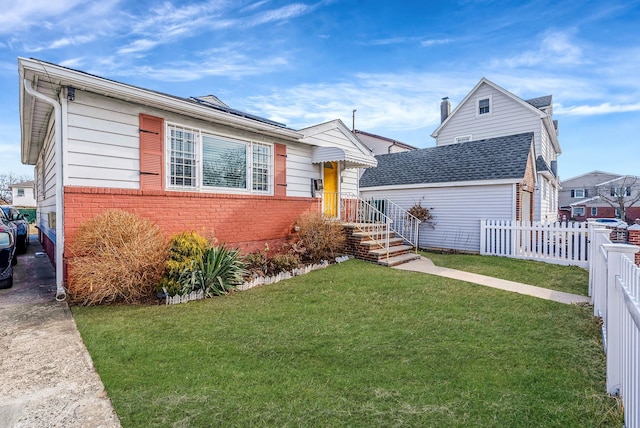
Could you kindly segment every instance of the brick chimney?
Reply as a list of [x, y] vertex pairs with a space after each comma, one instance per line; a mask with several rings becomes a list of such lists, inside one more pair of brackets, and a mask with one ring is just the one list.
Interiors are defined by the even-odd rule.
[[443, 97], [441, 103], [440, 107], [441, 109], [441, 123], [445, 121], [449, 115], [451, 110], [451, 104], [448, 97]]

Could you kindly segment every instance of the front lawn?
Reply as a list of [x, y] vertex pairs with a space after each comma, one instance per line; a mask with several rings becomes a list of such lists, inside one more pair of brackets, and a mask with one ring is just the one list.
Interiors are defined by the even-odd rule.
[[588, 270], [575, 266], [564, 266], [548, 264], [543, 262], [494, 256], [486, 256], [467, 254], [447, 254], [421, 251], [422, 255], [428, 258], [437, 266], [455, 269], [522, 283], [569, 293], [588, 296]]
[[622, 426], [622, 416], [615, 400], [606, 396], [604, 362], [597, 323], [587, 307], [571, 306], [420, 273], [401, 271], [354, 260], [279, 283], [221, 297], [174, 306], [122, 307], [73, 307], [74, 318], [124, 427], [211, 426], [345, 427], [400, 426], [548, 427]]

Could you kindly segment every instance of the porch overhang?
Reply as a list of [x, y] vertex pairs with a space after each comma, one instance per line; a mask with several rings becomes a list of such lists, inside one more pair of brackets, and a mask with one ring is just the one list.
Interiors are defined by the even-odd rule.
[[312, 163], [317, 164], [327, 162], [344, 162], [345, 168], [369, 168], [377, 166], [377, 161], [373, 156], [364, 154], [338, 147], [314, 147], [312, 154]]

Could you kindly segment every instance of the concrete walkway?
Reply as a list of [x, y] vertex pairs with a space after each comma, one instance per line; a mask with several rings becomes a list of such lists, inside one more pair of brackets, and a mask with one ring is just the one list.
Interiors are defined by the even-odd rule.
[[435, 266], [432, 261], [424, 257], [394, 267], [403, 270], [420, 272], [468, 282], [499, 289], [554, 301], [566, 304], [591, 303], [590, 297], [578, 295], [543, 288], [530, 285], [486, 276], [442, 267]]
[[120, 424], [75, 324], [67, 303], [55, 301], [55, 275], [52, 265], [44, 254], [41, 245], [32, 237], [29, 252], [18, 256], [18, 263], [15, 267], [13, 288], [0, 290], [0, 427], [68, 427], [117, 428]]

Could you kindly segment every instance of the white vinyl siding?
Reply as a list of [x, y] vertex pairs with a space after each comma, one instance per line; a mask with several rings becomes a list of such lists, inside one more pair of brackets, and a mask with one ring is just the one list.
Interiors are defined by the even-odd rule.
[[[478, 140], [527, 132], [535, 132], [536, 153], [540, 154], [540, 132], [542, 124], [538, 115], [521, 104], [489, 86], [484, 83], [478, 90], [464, 105], [459, 106], [458, 110], [440, 131], [436, 141], [436, 146], [453, 144], [457, 136], [473, 135], [473, 140]], [[487, 98], [490, 96], [492, 113], [488, 116], [476, 117], [477, 99]]]
[[[246, 140], [272, 147], [273, 143], [287, 144], [287, 196], [310, 197], [310, 178], [319, 178], [319, 170], [316, 165], [311, 165], [311, 147], [305, 145], [282, 141], [255, 133], [236, 129], [172, 113], [146, 107], [82, 91], [77, 89], [75, 100], [67, 103], [68, 118], [67, 141], [65, 156], [66, 164], [65, 173], [68, 179], [65, 184], [75, 186], [139, 189], [140, 183], [140, 166], [139, 113], [161, 117], [167, 122], [178, 123], [192, 129], [205, 129], [209, 133], [233, 139]], [[266, 184], [273, 187], [273, 182]]]
[[36, 196], [37, 202], [37, 215], [36, 223], [42, 233], [49, 237], [52, 242], [56, 243], [56, 231], [54, 226], [49, 224], [49, 212], [56, 212], [56, 179], [56, 164], [54, 144], [54, 139], [53, 116], [49, 124], [47, 135], [45, 139], [44, 146], [39, 155], [39, 158], [34, 172], [36, 179], [37, 192]]
[[385, 196], [405, 209], [409, 208], [418, 202], [424, 207], [429, 208], [433, 218], [433, 228], [425, 224], [421, 225], [419, 233], [419, 248], [444, 249], [473, 252], [480, 252], [480, 219], [492, 219], [515, 220], [514, 188], [512, 184], [498, 185], [461, 186], [390, 190], [381, 190], [373, 191], [361, 188], [361, 194], [365, 197]]
[[75, 100], [67, 103], [67, 138], [65, 158], [65, 175], [68, 181], [64, 184], [76, 186], [127, 188], [139, 188], [139, 112], [133, 105], [82, 91], [76, 90]]

